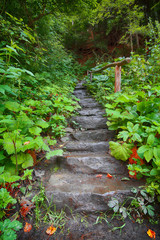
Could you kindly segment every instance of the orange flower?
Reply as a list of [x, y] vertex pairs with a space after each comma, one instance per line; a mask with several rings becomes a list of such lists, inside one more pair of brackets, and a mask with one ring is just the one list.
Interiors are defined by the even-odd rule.
[[55, 226], [54, 228], [52, 224], [51, 226], [47, 228], [46, 233], [46, 234], [51, 235], [53, 235], [55, 233], [56, 229]]
[[32, 225], [26, 222], [25, 224], [24, 231], [25, 232], [30, 232], [32, 228]]
[[112, 178], [113, 176], [112, 175], [108, 173], [107, 176], [108, 178]]
[[153, 239], [157, 238], [156, 237], [156, 233], [150, 229], [147, 231], [148, 236]]

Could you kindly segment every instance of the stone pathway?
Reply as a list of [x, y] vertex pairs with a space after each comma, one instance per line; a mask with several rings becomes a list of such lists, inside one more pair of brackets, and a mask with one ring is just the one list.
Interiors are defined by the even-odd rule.
[[[74, 94], [80, 101], [81, 109], [78, 116], [72, 118], [73, 123], [78, 123], [78, 129], [74, 128], [67, 128], [67, 137], [64, 138], [65, 156], [56, 158], [56, 162], [60, 168], [59, 172], [48, 174], [46, 181], [46, 193], [48, 198], [51, 199], [53, 194], [53, 200], [57, 207], [60, 208], [67, 206], [78, 212], [89, 212], [104, 211], [108, 209], [107, 203], [113, 196], [122, 202], [127, 196], [131, 194], [130, 188], [139, 186], [140, 182], [134, 180], [126, 181], [122, 181], [122, 178], [128, 177], [128, 172], [126, 166], [126, 164], [113, 158], [109, 153], [109, 141], [114, 138], [114, 133], [108, 130], [106, 123], [107, 119], [103, 116], [105, 112], [100, 105], [92, 98], [88, 94], [81, 81], [76, 87]], [[112, 175], [112, 179], [107, 177], [108, 173]]]
[[[49, 227], [47, 223], [39, 228], [27, 233], [21, 232], [17, 240], [49, 240], [114, 240], [118, 239], [125, 240], [148, 240], [151, 238], [146, 234], [149, 228], [156, 232], [156, 240], [160, 239], [160, 227], [157, 225], [153, 225], [145, 219], [144, 224], [139, 224], [127, 218], [125, 222], [118, 220], [109, 212], [105, 213], [108, 208], [107, 203], [113, 196], [122, 202], [126, 197], [131, 195], [130, 189], [144, 184], [143, 180], [139, 182], [135, 180], [123, 181], [121, 179], [128, 176], [128, 172], [126, 164], [113, 158], [109, 153], [109, 141], [114, 138], [114, 133], [108, 130], [106, 124], [107, 119], [103, 116], [105, 112], [99, 104], [92, 98], [88, 95], [86, 90], [80, 82], [76, 88], [74, 93], [80, 100], [81, 109], [78, 116], [72, 118], [73, 123], [73, 127], [67, 128], [67, 136], [62, 139], [65, 151], [64, 157], [57, 157], [50, 159], [50, 161], [39, 166], [35, 173], [40, 175], [42, 181], [45, 188], [47, 197], [56, 205], [56, 209], [65, 209], [67, 216], [67, 220], [64, 229], [58, 228], [56, 232], [52, 236], [48, 236], [44, 231]], [[114, 176], [110, 179], [106, 177], [108, 173]], [[54, 170], [55, 166], [60, 167], [56, 173]], [[75, 122], [79, 123], [79, 127], [75, 128]], [[99, 218], [100, 224], [95, 224]], [[103, 176], [100, 179], [97, 175]], [[121, 226], [125, 226], [121, 231]], [[52, 210], [55, 210], [54, 205]]]

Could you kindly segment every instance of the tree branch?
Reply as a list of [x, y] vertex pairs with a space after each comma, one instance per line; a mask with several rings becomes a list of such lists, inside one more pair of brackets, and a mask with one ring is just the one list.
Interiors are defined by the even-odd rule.
[[122, 66], [128, 63], [130, 63], [131, 59], [129, 58], [127, 58], [123, 60], [118, 62], [114, 62], [109, 64], [105, 66], [100, 69], [92, 71], [89, 71], [89, 73], [95, 73], [100, 72], [110, 67], [118, 66]]

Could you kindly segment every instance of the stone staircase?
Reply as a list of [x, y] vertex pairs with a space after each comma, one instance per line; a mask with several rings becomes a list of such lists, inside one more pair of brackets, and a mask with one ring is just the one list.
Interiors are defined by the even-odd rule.
[[[74, 93], [76, 97], [80, 99], [79, 104], [82, 106], [78, 116], [72, 118], [72, 121], [78, 123], [78, 129], [74, 128], [66, 128], [67, 134], [63, 141], [65, 151], [65, 155], [62, 157], [58, 157], [54, 158], [52, 164], [50, 164], [50, 169], [55, 162], [60, 167], [58, 171], [54, 172], [49, 169], [43, 180], [45, 183], [46, 194], [49, 199], [53, 199], [53, 201], [56, 205], [58, 209], [68, 206], [75, 211], [82, 212], [89, 212], [104, 211], [108, 209], [108, 202], [113, 196], [122, 202], [126, 197], [131, 195], [130, 189], [133, 187], [137, 187], [144, 183], [135, 180], [123, 181], [123, 177], [128, 177], [128, 171], [125, 163], [114, 158], [109, 153], [109, 141], [114, 138], [114, 133], [108, 130], [106, 123], [107, 119], [104, 117], [105, 111], [92, 97], [88, 95], [87, 91], [81, 82], [76, 87]], [[107, 177], [108, 173], [112, 175], [112, 179]]]

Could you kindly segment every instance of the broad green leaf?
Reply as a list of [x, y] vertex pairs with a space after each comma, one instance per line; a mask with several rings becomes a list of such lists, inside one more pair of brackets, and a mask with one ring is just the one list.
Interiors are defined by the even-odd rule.
[[150, 175], [153, 176], [159, 176], [160, 174], [160, 170], [158, 170], [155, 168], [154, 168], [150, 171]]
[[46, 158], [49, 159], [54, 156], [62, 156], [63, 154], [63, 150], [60, 149], [58, 150], [51, 151], [46, 154]]
[[49, 127], [49, 123], [48, 123], [45, 121], [41, 119], [42, 120], [38, 120], [36, 123], [36, 125], [40, 126], [42, 128], [48, 128]]
[[16, 150], [17, 152], [21, 151], [22, 147], [22, 142], [21, 140], [17, 140], [15, 144], [15, 146], [11, 138], [4, 138], [3, 143], [3, 147], [7, 152], [9, 154], [14, 154], [15, 152], [15, 148], [16, 146]]
[[[22, 164], [22, 167], [25, 168], [32, 166], [33, 166], [33, 160], [32, 156], [28, 153], [21, 153], [17, 154], [17, 159], [18, 165]], [[16, 164], [16, 157], [14, 154], [12, 157], [11, 155], [11, 160], [13, 164]]]
[[9, 227], [16, 231], [19, 231], [23, 226], [23, 224], [16, 220], [12, 221], [9, 225]]
[[9, 193], [5, 188], [1, 188], [0, 191], [0, 208], [6, 208], [9, 203], [14, 204], [17, 202], [16, 199], [12, 198]]
[[139, 128], [139, 124], [137, 124], [133, 127], [133, 131], [136, 132], [137, 132]]
[[133, 132], [133, 128], [134, 126], [132, 122], [127, 122], [127, 127], [129, 131], [129, 132]]
[[142, 142], [142, 140], [139, 134], [138, 133], [134, 133], [132, 137], [133, 142], [138, 141], [138, 142]]
[[9, 230], [8, 228], [6, 232], [5, 230], [2, 236], [2, 240], [16, 240], [17, 239], [17, 235], [15, 231], [9, 228]]
[[153, 159], [155, 164], [159, 167], [160, 167], [160, 159]]
[[153, 157], [153, 150], [151, 147], [149, 150], [145, 151], [144, 156], [147, 162], [149, 162]]
[[29, 167], [32, 167], [33, 165], [33, 159], [31, 155], [29, 154], [25, 154], [25, 161], [22, 165], [22, 168], [25, 169]]
[[140, 147], [137, 152], [138, 154], [142, 154], [143, 153], [149, 149], [149, 146], [148, 145], [144, 145]]
[[153, 152], [154, 156], [157, 160], [160, 160], [160, 145], [158, 145], [158, 146], [153, 148]]
[[42, 144], [41, 149], [43, 149], [45, 151], [50, 151], [50, 150], [49, 146], [45, 143], [43, 143], [43, 146]]
[[20, 109], [20, 104], [16, 102], [13, 102], [9, 101], [5, 103], [5, 107], [10, 110], [15, 112], [19, 112], [21, 108]]
[[65, 110], [70, 111], [68, 112], [73, 112], [75, 108], [72, 106], [65, 106]]
[[121, 131], [118, 135], [117, 137], [120, 138], [124, 139], [122, 140], [125, 141], [128, 139], [129, 135], [128, 131]]
[[109, 104], [105, 104], [106, 109], [107, 108], [109, 108], [113, 109], [115, 107], [113, 105]]
[[36, 126], [35, 127], [29, 128], [29, 132], [34, 135], [40, 135], [40, 134], [42, 131], [42, 129]]
[[111, 152], [111, 155], [115, 157], [117, 159], [125, 161], [131, 156], [129, 155], [133, 152], [129, 149], [131, 149], [130, 145], [129, 145], [125, 143], [121, 144], [117, 142], [110, 141], [109, 143]]
[[152, 145], [153, 145], [153, 144], [155, 140], [155, 136], [152, 134], [150, 134], [147, 140], [147, 144]]
[[148, 205], [147, 208], [147, 209], [149, 216], [154, 217], [155, 213], [154, 212], [155, 210], [153, 206], [152, 205]]
[[[8, 182], [9, 183], [17, 181], [21, 179], [21, 177], [20, 176], [12, 175], [9, 173], [11, 172], [6, 172], [6, 170], [5, 168], [5, 172], [1, 175], [0, 176], [0, 182], [2, 179], [2, 182]], [[14, 169], [14, 175], [15, 173], [15, 167]], [[7, 170], [8, 171], [8, 168]]]

